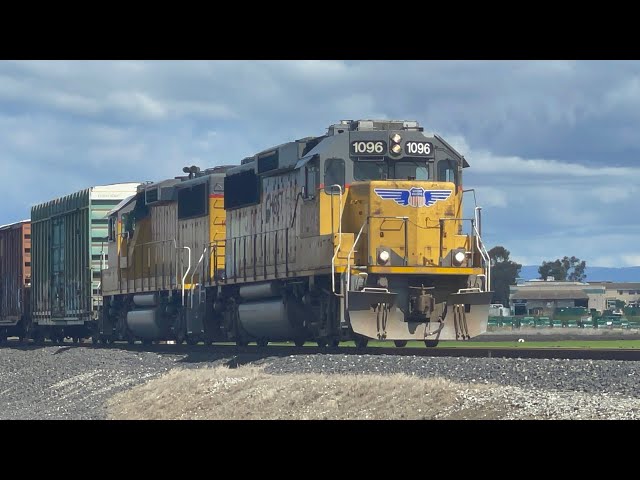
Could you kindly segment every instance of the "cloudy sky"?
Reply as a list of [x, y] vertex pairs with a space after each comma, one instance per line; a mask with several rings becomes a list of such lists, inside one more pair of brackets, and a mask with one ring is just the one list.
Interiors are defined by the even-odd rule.
[[475, 61], [16, 61], [0, 61], [0, 225], [29, 217], [30, 206], [92, 185], [133, 181], [156, 180], [180, 174], [184, 165], [210, 166], [237, 163], [245, 156], [273, 145], [307, 136], [324, 134], [327, 126], [342, 119], [373, 118], [416, 119], [429, 131], [440, 134], [465, 155], [472, 168], [466, 169], [465, 188], [476, 188], [476, 197], [483, 210], [483, 229], [487, 246], [504, 245], [515, 260], [530, 266], [566, 255], [576, 255], [592, 266], [640, 266], [639, 188], [640, 160], [640, 61]]

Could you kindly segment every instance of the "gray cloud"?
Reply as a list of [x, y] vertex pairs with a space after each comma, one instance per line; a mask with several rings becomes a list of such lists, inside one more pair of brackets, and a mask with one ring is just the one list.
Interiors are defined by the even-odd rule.
[[466, 155], [472, 167], [466, 173], [467, 186], [476, 188], [479, 202], [484, 206], [486, 243], [503, 244], [527, 263], [571, 254], [605, 265], [624, 265], [639, 261], [633, 246], [639, 232], [629, 217], [640, 199], [635, 182], [639, 172], [640, 61], [216, 61], [1, 61], [0, 66], [0, 187], [4, 193], [0, 224], [28, 216], [28, 206], [90, 185], [125, 181], [155, 180], [180, 174], [183, 165], [234, 164], [247, 155], [284, 141], [323, 133], [328, 125], [344, 118], [383, 117], [418, 119], [428, 130], [442, 134]]

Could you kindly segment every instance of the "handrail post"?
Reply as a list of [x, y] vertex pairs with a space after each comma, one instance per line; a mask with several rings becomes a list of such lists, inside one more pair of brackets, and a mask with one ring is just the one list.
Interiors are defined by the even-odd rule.
[[188, 252], [188, 267], [182, 278], [182, 283], [181, 287], [182, 293], [182, 305], [184, 308], [185, 304], [184, 300], [185, 290], [185, 281], [191, 267], [191, 248], [183, 245], [182, 249], [186, 249]]
[[257, 233], [253, 233], [253, 254], [252, 258], [253, 262], [253, 273], [254, 281], [257, 277]]
[[405, 232], [404, 239], [405, 240], [404, 245], [404, 249], [405, 253], [404, 262], [405, 266], [408, 266], [408, 261], [409, 257], [408, 252], [408, 217], [405, 217], [403, 222], [404, 224], [404, 228]]
[[[469, 247], [471, 254], [471, 263], [470, 261], [472, 268], [475, 264], [474, 262], [475, 260], [475, 248], [472, 248], [471, 241]], [[472, 234], [475, 239], [475, 229], [476, 231], [475, 223], [473, 219], [470, 219], [471, 225]]]
[[444, 228], [444, 220], [440, 218], [439, 223], [440, 232], [439, 239], [439, 247], [438, 264], [441, 265], [442, 263], [443, 244]]
[[276, 230], [274, 234], [274, 277], [277, 278], [277, 272], [278, 252], [278, 231]]
[[[343, 192], [341, 186], [337, 184], [330, 185], [330, 189], [337, 187], [339, 191], [339, 206], [340, 210], [339, 219], [339, 238], [338, 245], [335, 249], [331, 264], [332, 289], [333, 293], [336, 294], [335, 285], [335, 261], [338, 253], [341, 247], [342, 239], [342, 216], [343, 212], [342, 199]], [[333, 211], [333, 195], [331, 201], [332, 213]], [[332, 233], [334, 232], [333, 227], [333, 214], [332, 217]]]
[[266, 280], [267, 274], [267, 239], [266, 232], [261, 232], [263, 236], [263, 249], [262, 253], [263, 261], [263, 275]]
[[[202, 254], [191, 275], [190, 280], [190, 307], [193, 308], [193, 279], [198, 268], [200, 264], [203, 260], [206, 252], [209, 246], [205, 246]], [[187, 274], [190, 268], [190, 250], [189, 252], [189, 269], [187, 270]], [[184, 279], [183, 281], [183, 293], [184, 291]], [[184, 299], [183, 301], [183, 307], [184, 305]], [[183, 294], [183, 299], [184, 297], [184, 292]], [[189, 247], [185, 247], [183, 248], [187, 248]]]
[[491, 279], [490, 281], [491, 273], [491, 260], [487, 251], [481, 239], [480, 232], [478, 228], [480, 222], [480, 213], [481, 207], [475, 206], [474, 213], [477, 225], [474, 226], [474, 232], [476, 235], [476, 245], [482, 257], [485, 262], [486, 282], [485, 281], [486, 291], [490, 291], [491, 285]]
[[217, 251], [218, 247], [216, 242], [214, 245], [213, 251], [214, 253], [213, 257], [214, 265], [214, 269], [213, 276], [214, 274], [214, 279], [217, 283], [218, 275], [218, 261], [217, 256], [218, 252]]
[[286, 229], [285, 227], [285, 271], [287, 278], [289, 274], [288, 262], [289, 244], [288, 234], [289, 230], [288, 226]]
[[365, 225], [368, 225], [371, 216], [367, 216], [367, 217], [363, 223], [350, 251], [347, 257], [346, 276], [346, 286], [344, 294], [345, 296], [345, 308], [349, 309], [348, 308], [348, 294], [350, 287], [350, 261], [352, 253], [353, 253], [363, 231]]

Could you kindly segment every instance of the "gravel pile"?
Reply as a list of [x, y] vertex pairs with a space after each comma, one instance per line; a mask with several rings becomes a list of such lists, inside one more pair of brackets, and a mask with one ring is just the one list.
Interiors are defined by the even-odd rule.
[[[446, 358], [362, 356], [332, 354], [258, 358], [240, 357], [233, 359], [228, 352], [201, 351], [196, 354], [183, 355], [128, 351], [115, 348], [103, 349], [52, 346], [27, 348], [0, 347], [0, 419], [107, 419], [105, 402], [115, 394], [158, 377], [175, 368], [206, 368], [248, 362], [263, 366], [265, 373], [277, 375], [316, 373], [341, 374], [386, 374], [401, 373], [421, 378], [442, 378], [463, 386], [455, 391], [456, 402], [439, 414], [436, 418], [534, 418], [555, 419], [576, 418], [640, 419], [640, 386], [636, 363], [616, 361], [550, 360], [482, 358]], [[488, 389], [466, 388], [464, 384], [493, 387]]]
[[543, 389], [584, 392], [594, 394], [623, 395], [640, 399], [640, 373], [636, 362], [611, 361], [480, 358], [422, 357], [403, 356], [389, 357], [378, 355], [296, 355], [268, 361], [265, 373], [333, 373], [337, 374], [378, 373], [390, 374], [401, 373], [423, 377], [440, 377], [463, 383], [489, 383], [526, 389]]
[[423, 378], [442, 378], [460, 383], [496, 386], [480, 393], [472, 389], [460, 390], [456, 393], [458, 402], [435, 418], [557, 419], [640, 419], [640, 375], [635, 362], [612, 361], [513, 359], [487, 358], [408, 357], [356, 356], [333, 355], [317, 356], [310, 355], [283, 358], [266, 364], [265, 372], [278, 374], [299, 373], [332, 373], [336, 374], [403, 373]]
[[35, 419], [106, 419], [105, 400], [115, 393], [127, 389], [164, 373], [173, 368], [182, 357], [144, 352], [134, 352], [115, 349], [96, 349], [60, 346], [25, 348], [0, 347], [0, 420]]

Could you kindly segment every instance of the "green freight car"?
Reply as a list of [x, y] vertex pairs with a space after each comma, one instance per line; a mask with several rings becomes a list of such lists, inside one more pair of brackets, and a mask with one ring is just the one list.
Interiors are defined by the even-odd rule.
[[108, 212], [125, 199], [136, 194], [138, 183], [124, 183], [91, 187], [54, 200], [33, 206], [31, 210], [32, 243], [31, 320], [27, 335], [38, 342], [48, 338], [55, 342], [71, 337], [75, 341], [92, 335], [96, 324], [102, 302], [101, 291], [101, 271], [107, 264]]

